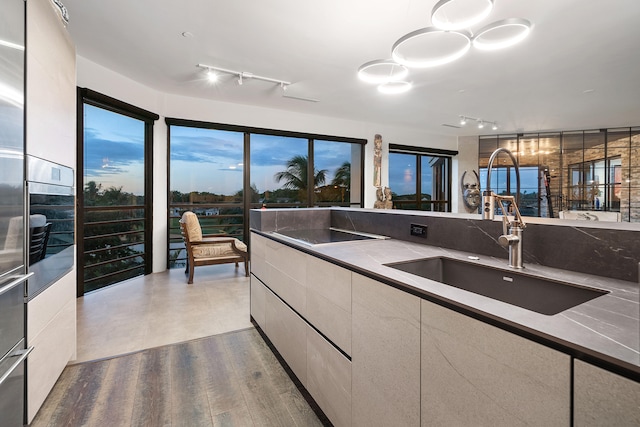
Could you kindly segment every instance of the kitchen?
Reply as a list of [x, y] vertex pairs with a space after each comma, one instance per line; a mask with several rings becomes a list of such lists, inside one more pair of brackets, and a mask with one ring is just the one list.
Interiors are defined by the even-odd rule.
[[[84, 39], [75, 40], [62, 49], [66, 60], [60, 61], [60, 52], [46, 52], [51, 48], [50, 33], [38, 34], [32, 25], [32, 41], [28, 41], [27, 56], [34, 55], [27, 63], [27, 112], [27, 154], [50, 161], [55, 164], [75, 168], [75, 160], [69, 153], [75, 152], [75, 86], [89, 87], [154, 111], [162, 111], [164, 117], [185, 117], [200, 120], [212, 120], [211, 110], [215, 111], [215, 121], [283, 129], [295, 128], [319, 133], [353, 135], [371, 139], [379, 131], [389, 140], [404, 141], [432, 141], [443, 148], [458, 144], [457, 136], [450, 134], [434, 135], [433, 126], [429, 132], [409, 127], [404, 128], [396, 125], [378, 125], [378, 119], [352, 122], [318, 114], [314, 119], [310, 112], [288, 111], [262, 106], [251, 107], [231, 102], [207, 101], [171, 94], [147, 84], [145, 78], [137, 78], [116, 67], [107, 67], [108, 61], [101, 62], [99, 55], [92, 56], [89, 50], [76, 54], [73, 45], [84, 43]], [[626, 95], [620, 95], [619, 103], [610, 102], [599, 109], [591, 108], [590, 113], [616, 108], [612, 119], [586, 114], [579, 106], [591, 106], [594, 101], [582, 101], [567, 109], [566, 122], [557, 121], [543, 125], [527, 124], [525, 131], [541, 129], [584, 129], [592, 127], [625, 126], [637, 125], [637, 103], [628, 100], [635, 98], [632, 85]], [[163, 248], [166, 237], [166, 190], [161, 186], [155, 190], [158, 195], [154, 209], [154, 229], [158, 234], [157, 241], [161, 242], [154, 258], [154, 271], [162, 271], [166, 265]], [[62, 325], [70, 325], [73, 316], [70, 304], [74, 297], [75, 278], [71, 272], [63, 277], [64, 298], [54, 318]], [[166, 182], [165, 148], [166, 128], [160, 125], [155, 127], [156, 141], [163, 143], [156, 151], [158, 166], [154, 171], [156, 182]], [[56, 14], [42, 29], [58, 35], [56, 46], [60, 46], [60, 40], [68, 43], [72, 39]], [[69, 342], [63, 353], [56, 357], [57, 370], [62, 368], [73, 356], [73, 343]], [[369, 167], [373, 156], [373, 150], [370, 143], [366, 148], [365, 182], [370, 184], [373, 172]], [[365, 188], [364, 206], [373, 206], [374, 191]], [[447, 113], [454, 118], [446, 118], [447, 123], [457, 119], [464, 105], [460, 105]], [[61, 110], [51, 107], [50, 99], [64, 100], [65, 109]], [[13, 212], [3, 219], [9, 220], [25, 208], [12, 206]], [[534, 112], [531, 116], [536, 117], [545, 106], [538, 104], [530, 107]], [[629, 69], [634, 69], [636, 58], [633, 53], [628, 53]], [[41, 391], [35, 402], [46, 397], [45, 387], [30, 387]], [[197, 59], [185, 65], [195, 75]], [[73, 18], [73, 10], [79, 3], [70, 1], [67, 5]], [[37, 9], [28, 16], [27, 24], [29, 33], [29, 19], [40, 16]], [[393, 40], [381, 38], [380, 43], [386, 49]], [[39, 94], [45, 99], [29, 102], [30, 98]], [[582, 115], [587, 124], [571, 121]], [[439, 115], [436, 126], [440, 128], [445, 119]], [[35, 8], [36, 1], [27, 1], [27, 8]], [[41, 378], [56, 377], [52, 372], [42, 374]], [[23, 276], [27, 267], [15, 265]], [[24, 255], [14, 255], [9, 260], [23, 259]], [[7, 178], [7, 182], [19, 182], [14, 178]], [[633, 7], [629, 2], [616, 4]], [[583, 10], [576, 10], [576, 14], [582, 16]], [[388, 113], [397, 117], [399, 111]], [[477, 153], [462, 153], [473, 157]], [[503, 98], [495, 103], [506, 103]], [[13, 153], [18, 158], [25, 155]], [[66, 337], [70, 342], [75, 337]], [[474, 165], [474, 158], [468, 164]], [[57, 110], [65, 113], [54, 114]], [[14, 189], [14, 198], [18, 191]], [[36, 297], [33, 302], [39, 304]]]

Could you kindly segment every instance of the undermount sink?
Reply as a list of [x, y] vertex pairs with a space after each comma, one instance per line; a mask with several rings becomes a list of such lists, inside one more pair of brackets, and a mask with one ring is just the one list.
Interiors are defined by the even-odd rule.
[[470, 262], [444, 257], [436, 257], [395, 263], [385, 264], [390, 267], [471, 292], [488, 297], [539, 313], [547, 315], [553, 315], [608, 293], [607, 291], [585, 287], [558, 281], [532, 276], [509, 270], [505, 270]]

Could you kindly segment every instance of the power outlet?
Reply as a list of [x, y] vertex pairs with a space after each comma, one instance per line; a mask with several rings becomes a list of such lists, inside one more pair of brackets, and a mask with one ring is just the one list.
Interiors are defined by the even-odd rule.
[[410, 231], [410, 235], [425, 238], [427, 237], [427, 225], [413, 224], [410, 225], [411, 228]]

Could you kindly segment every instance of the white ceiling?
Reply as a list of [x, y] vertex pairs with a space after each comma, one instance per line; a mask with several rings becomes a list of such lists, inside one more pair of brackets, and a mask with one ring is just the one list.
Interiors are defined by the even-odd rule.
[[[472, 50], [460, 60], [435, 68], [411, 71], [414, 90], [401, 95], [382, 95], [372, 86], [357, 79], [357, 68], [367, 61], [390, 58], [392, 44], [404, 34], [430, 25], [430, 12], [437, 0], [271, 0], [267, 1], [199, 0], [62, 0], [70, 13], [69, 29], [79, 55], [162, 92], [363, 121], [413, 127], [444, 135], [472, 135], [480, 133], [474, 125], [459, 130], [442, 124], [458, 125], [459, 114], [499, 122], [500, 133], [640, 126], [640, 0], [496, 0], [492, 14], [472, 31], [490, 22], [509, 17], [528, 18], [535, 26], [524, 42], [507, 49], [491, 52]], [[320, 100], [316, 103], [285, 98], [277, 85], [249, 79], [240, 87], [231, 75], [214, 86], [207, 82], [198, 62], [292, 82], [286, 94]], [[193, 37], [182, 37], [183, 32], [193, 33]], [[497, 133], [485, 128], [485, 134]]]

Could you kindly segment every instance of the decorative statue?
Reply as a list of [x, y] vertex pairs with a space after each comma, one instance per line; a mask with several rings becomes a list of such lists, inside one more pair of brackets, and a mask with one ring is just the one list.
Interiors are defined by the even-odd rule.
[[382, 187], [381, 186], [381, 174], [382, 152], [382, 138], [380, 134], [376, 134], [374, 138], [374, 158], [373, 181], [373, 185], [378, 188]]
[[391, 191], [390, 187], [384, 187], [384, 191], [381, 186], [376, 189], [376, 200], [373, 207], [376, 209], [392, 209], [393, 205]]
[[391, 190], [389, 187], [385, 187], [384, 192], [385, 197], [384, 206], [385, 209], [392, 209], [393, 207], [392, 197]]
[[376, 190], [376, 200], [373, 207], [376, 209], [383, 209], [385, 208], [385, 204], [382, 187], [378, 187]]

